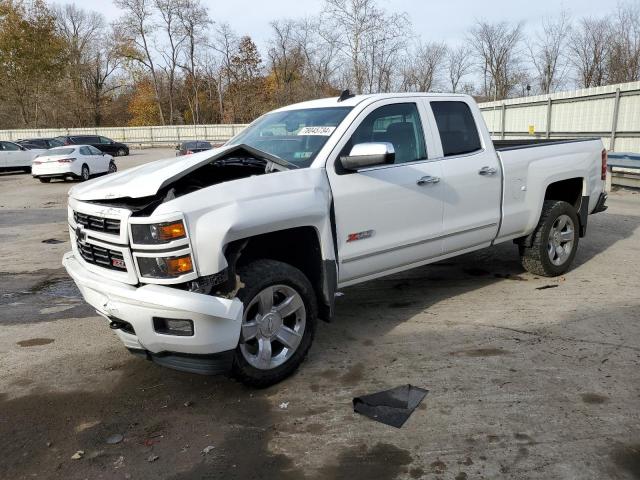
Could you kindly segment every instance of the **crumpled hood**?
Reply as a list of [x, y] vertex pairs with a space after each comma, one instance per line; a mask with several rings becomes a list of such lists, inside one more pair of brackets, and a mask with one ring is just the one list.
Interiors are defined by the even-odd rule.
[[222, 146], [222, 147], [186, 156], [170, 158], [156, 161], [137, 167], [79, 184], [69, 191], [70, 196], [81, 201], [114, 199], [119, 198], [140, 198], [154, 195], [165, 185], [216, 159], [237, 146]]

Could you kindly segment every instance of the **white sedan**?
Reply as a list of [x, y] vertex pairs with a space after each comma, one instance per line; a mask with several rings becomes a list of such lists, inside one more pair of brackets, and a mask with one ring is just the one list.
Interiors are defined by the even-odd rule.
[[8, 141], [0, 141], [0, 171], [23, 170], [21, 171], [29, 172], [32, 164], [32, 160], [38, 155], [45, 153], [46, 149], [36, 149], [30, 150], [16, 143]]
[[52, 148], [34, 159], [32, 166], [32, 176], [47, 184], [54, 178], [64, 179], [69, 178], [79, 179], [83, 182], [95, 175], [117, 172], [117, 168], [112, 156], [104, 153], [91, 145], [75, 145]]

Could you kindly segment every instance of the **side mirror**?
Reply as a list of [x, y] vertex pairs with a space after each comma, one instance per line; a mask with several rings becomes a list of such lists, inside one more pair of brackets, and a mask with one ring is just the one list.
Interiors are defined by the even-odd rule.
[[371, 142], [367, 143], [356, 144], [352, 149], [349, 156], [341, 158], [342, 166], [347, 170], [355, 171], [361, 168], [385, 164], [392, 164], [395, 160], [395, 151], [392, 143], [386, 142]]

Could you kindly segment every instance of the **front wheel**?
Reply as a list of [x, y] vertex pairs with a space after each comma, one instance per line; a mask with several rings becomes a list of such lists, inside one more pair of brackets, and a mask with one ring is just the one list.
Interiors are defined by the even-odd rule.
[[47, 178], [39, 177], [38, 180], [42, 183], [49, 183], [51, 182], [51, 178]]
[[277, 383], [291, 375], [305, 359], [314, 337], [317, 319], [317, 303], [315, 293], [311, 284], [305, 275], [295, 267], [282, 262], [271, 260], [258, 260], [238, 269], [240, 280], [243, 284], [237, 295], [244, 305], [240, 342], [236, 350], [233, 369], [235, 377], [243, 383], [254, 387], [263, 388]]
[[544, 201], [541, 217], [534, 233], [531, 247], [520, 246], [521, 261], [524, 268], [531, 273], [538, 275], [549, 277], [559, 276], [568, 270], [576, 254], [579, 241], [579, 221], [575, 208], [565, 201]]
[[116, 162], [111, 161], [109, 164], [108, 169], [108, 174], [117, 172], [117, 167], [115, 163]]

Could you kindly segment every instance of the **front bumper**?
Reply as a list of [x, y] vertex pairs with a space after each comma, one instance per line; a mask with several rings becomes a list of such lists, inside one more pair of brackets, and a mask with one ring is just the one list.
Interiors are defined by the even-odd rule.
[[[234, 350], [239, 341], [243, 308], [242, 302], [237, 298], [232, 300], [180, 290], [166, 286], [154, 285], [135, 286], [115, 281], [96, 274], [87, 269], [69, 252], [63, 256], [63, 265], [77, 285], [86, 301], [95, 308], [98, 313], [111, 321], [124, 321], [131, 325], [135, 333], [129, 333], [117, 328], [116, 333], [129, 350], [147, 352], [150, 358], [155, 359], [174, 353], [185, 356], [196, 355], [210, 355]], [[194, 336], [177, 336], [158, 333], [154, 330], [153, 317], [193, 320]]]

